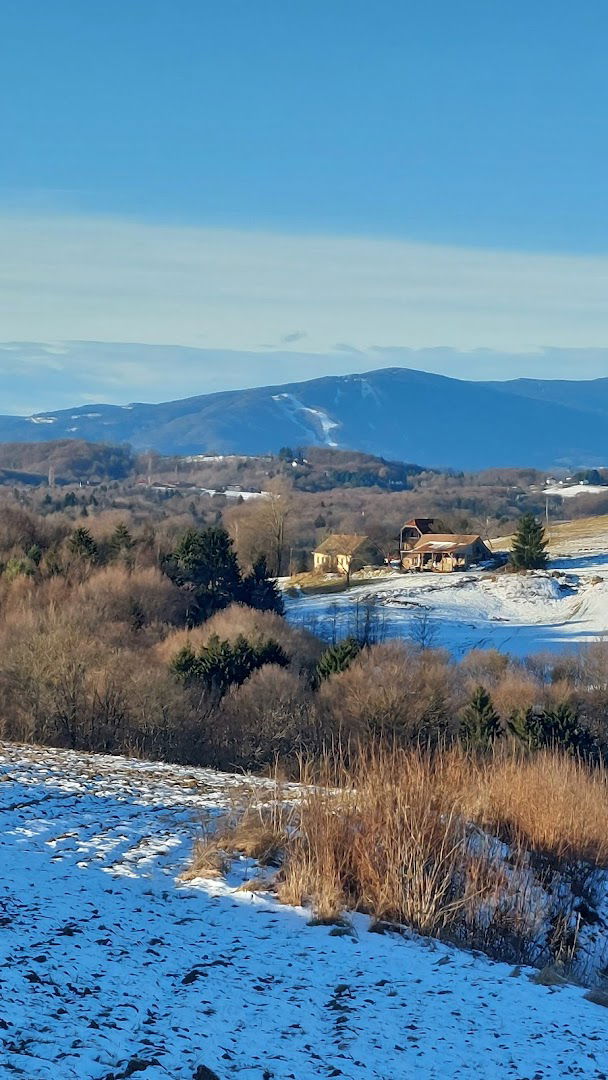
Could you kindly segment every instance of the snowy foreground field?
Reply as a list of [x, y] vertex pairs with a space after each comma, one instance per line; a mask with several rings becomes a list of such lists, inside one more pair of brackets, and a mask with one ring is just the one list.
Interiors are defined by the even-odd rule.
[[30, 1080], [108, 1080], [140, 1075], [147, 1080], [228, 1080], [310, 1080], [327, 1077], [379, 1080], [476, 1077], [545, 1080], [562, 1077], [608, 1078], [608, 1011], [584, 999], [582, 989], [548, 987], [530, 982], [530, 973], [425, 940], [367, 933], [364, 918], [355, 919], [355, 936], [334, 936], [329, 928], [308, 926], [308, 912], [277, 906], [270, 897], [236, 891], [252, 868], [244, 863], [228, 883], [202, 881], [184, 886], [177, 881], [203, 817], [218, 813], [244, 783], [243, 777], [68, 752], [0, 746], [0, 1076]]
[[608, 534], [586, 539], [560, 542], [552, 549], [549, 571], [522, 576], [475, 571], [443, 575], [434, 573], [394, 574], [378, 577], [375, 582], [352, 588], [347, 593], [286, 597], [286, 614], [291, 622], [307, 626], [326, 637], [331, 634], [334, 621], [341, 633], [348, 632], [355, 618], [355, 609], [364, 607], [371, 601], [387, 637], [410, 637], [421, 614], [425, 612], [432, 627], [433, 644], [461, 655], [473, 648], [496, 648], [520, 657], [535, 652], [568, 650], [608, 635]]

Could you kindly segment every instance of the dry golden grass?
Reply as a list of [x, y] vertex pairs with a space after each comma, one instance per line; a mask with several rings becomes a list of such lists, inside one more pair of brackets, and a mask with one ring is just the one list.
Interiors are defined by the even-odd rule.
[[[549, 553], [559, 549], [563, 542], [591, 540], [601, 537], [608, 537], [608, 515], [596, 515], [598, 516], [583, 517], [551, 525], [548, 531], [549, 545]], [[495, 538], [491, 540], [491, 546], [494, 551], [500, 551], [511, 550], [513, 535], [508, 535]], [[568, 509], [564, 507], [564, 514]]]
[[337, 778], [339, 787], [324, 785], [309, 789], [301, 800], [299, 832], [288, 847], [279, 895], [290, 903], [310, 902], [318, 919], [337, 918], [344, 908], [356, 908], [373, 914], [377, 919], [403, 922], [425, 933], [433, 933], [448, 926], [457, 902], [453, 894], [453, 880], [466, 848], [466, 827], [456, 801], [446, 787], [435, 783], [431, 756], [420, 753], [378, 751], [371, 757], [362, 757]]
[[226, 873], [229, 867], [229, 858], [223, 846], [222, 838], [219, 833], [207, 832], [202, 838], [198, 840], [195, 846], [190, 867], [182, 874], [181, 879], [186, 882], [199, 878], [220, 878]]
[[[346, 908], [367, 911], [378, 920], [402, 923], [426, 934], [451, 934], [479, 943], [498, 937], [533, 941], [548, 911], [530, 867], [529, 854], [538, 855], [558, 873], [583, 860], [593, 866], [608, 866], [608, 789], [605, 773], [557, 752], [545, 751], [529, 758], [512, 754], [479, 761], [457, 748], [433, 755], [419, 750], [379, 750], [360, 758], [346, 770], [330, 762], [325, 783], [305, 790], [300, 807], [299, 829], [287, 846], [278, 894], [286, 903], [310, 903], [316, 916], [324, 920], [337, 919]], [[499, 840], [508, 844], [510, 854], [508, 871]], [[563, 942], [555, 941], [555, 953], [563, 954]]]
[[345, 911], [365, 911], [378, 924], [401, 924], [426, 935], [447, 937], [513, 962], [572, 965], [576, 951], [578, 924], [565, 892], [552, 888], [558, 878], [585, 883], [592, 868], [608, 866], [608, 783], [606, 773], [556, 751], [543, 751], [531, 757], [512, 751], [478, 759], [457, 746], [435, 752], [377, 745], [373, 750], [349, 755], [348, 765], [338, 754], [327, 757], [311, 781], [311, 765], [304, 769], [300, 799], [288, 805], [276, 787], [276, 797], [259, 806], [251, 799], [232, 812], [214, 833], [198, 844], [188, 878], [223, 872], [235, 854], [277, 869], [272, 879], [255, 877], [247, 887], [255, 890], [272, 887], [285, 904], [311, 906], [315, 922], [342, 923]]
[[528, 850], [547, 855], [558, 862], [581, 860], [600, 866], [608, 866], [608, 778], [604, 767], [590, 768], [582, 761], [557, 751], [543, 750], [532, 757], [502, 756], [489, 763], [481, 773], [480, 788], [483, 792], [480, 819], [484, 825], [493, 826], [510, 840], [518, 838]]
[[[182, 876], [182, 880], [188, 881], [198, 877], [221, 877], [229, 870], [231, 859], [238, 855], [251, 860], [261, 867], [278, 867], [289, 842], [289, 835], [295, 811], [294, 805], [283, 799], [280, 784], [276, 780], [266, 801], [260, 802], [260, 791], [251, 790], [222, 818], [215, 828], [207, 828], [195, 846], [190, 867]], [[263, 879], [255, 877], [257, 883]]]

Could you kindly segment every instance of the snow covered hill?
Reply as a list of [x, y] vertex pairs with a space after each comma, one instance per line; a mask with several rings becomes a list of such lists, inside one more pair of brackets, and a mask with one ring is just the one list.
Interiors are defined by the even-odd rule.
[[176, 881], [204, 815], [217, 813], [247, 779], [212, 772], [60, 751], [2, 745], [0, 757], [0, 1077], [28, 1080], [114, 1080], [135, 1075], [151, 1080], [317, 1080], [328, 1076], [353, 1080], [479, 1080], [552, 1080], [563, 1076], [602, 1080], [608, 1076], [607, 1015], [574, 987], [549, 987], [530, 982], [529, 973], [429, 941], [367, 933], [363, 918], [355, 919], [355, 936], [335, 936], [330, 928], [309, 926], [305, 910], [280, 907], [268, 896], [237, 891], [239, 880], [250, 875], [247, 863], [228, 883], [198, 881], [185, 886]]
[[332, 635], [335, 622], [339, 636], [349, 632], [354, 619], [361, 617], [361, 609], [372, 604], [381, 630], [387, 637], [408, 637], [415, 633], [416, 622], [424, 613], [433, 644], [461, 655], [473, 648], [497, 648], [519, 656], [547, 650], [562, 651], [604, 638], [608, 633], [608, 531], [593, 533], [593, 519], [588, 519], [591, 536], [578, 535], [568, 538], [568, 525], [558, 534], [551, 548], [550, 571], [516, 575], [478, 571], [444, 575], [429, 573], [403, 574], [396, 572], [342, 593], [305, 596], [287, 593], [285, 600], [287, 617], [290, 621], [308, 626], [325, 637]]

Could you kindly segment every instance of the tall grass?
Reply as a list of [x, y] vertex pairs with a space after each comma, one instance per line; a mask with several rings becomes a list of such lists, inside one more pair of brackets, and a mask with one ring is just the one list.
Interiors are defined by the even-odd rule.
[[299, 827], [287, 838], [278, 895], [287, 903], [309, 903], [320, 920], [333, 920], [347, 909], [368, 912], [377, 921], [403, 924], [425, 934], [451, 937], [512, 960], [546, 962], [572, 951], [578, 923], [572, 904], [573, 891], [561, 888], [577, 868], [579, 880], [589, 881], [594, 868], [608, 866], [608, 786], [605, 773], [552, 750], [528, 758], [509, 753], [480, 761], [457, 747], [433, 754], [424, 750], [376, 749], [344, 764], [336, 759], [325, 761], [325, 781], [305, 788], [299, 810]]

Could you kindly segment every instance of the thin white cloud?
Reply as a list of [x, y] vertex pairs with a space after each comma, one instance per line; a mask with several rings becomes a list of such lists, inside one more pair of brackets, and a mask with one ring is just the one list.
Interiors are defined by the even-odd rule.
[[483, 347], [507, 352], [530, 352], [549, 344], [563, 348], [608, 346], [608, 257], [532, 254], [452, 248], [360, 237], [293, 235], [134, 223], [122, 220], [80, 217], [30, 217], [0, 216], [0, 336], [6, 341], [74, 341], [166, 343], [242, 351], [256, 350], [259, 342], [280, 342], [282, 352], [337, 353], [334, 343], [346, 341], [370, 356], [373, 346], [423, 348], [446, 345], [465, 350]]

